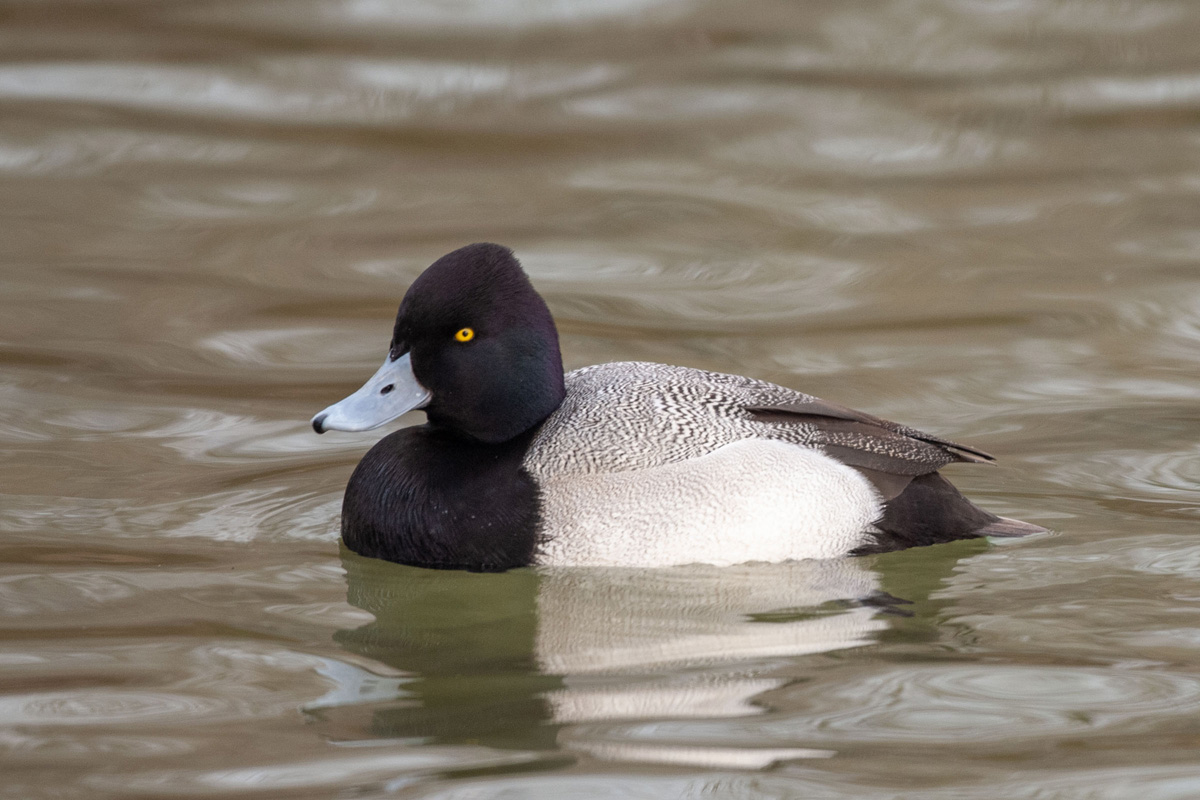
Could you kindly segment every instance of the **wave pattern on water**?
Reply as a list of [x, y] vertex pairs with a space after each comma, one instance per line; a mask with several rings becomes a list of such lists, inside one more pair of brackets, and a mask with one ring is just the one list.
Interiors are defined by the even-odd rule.
[[[0, 771], [12, 796], [687, 797], [1189, 799], [1198, 796], [1195, 724], [1200, 702], [1197, 404], [1200, 388], [1197, 193], [1200, 10], [1186, 0], [889, 0], [872, 4], [763, 2], [748, 6], [668, 0], [315, 0], [186, 4], [102, 0], [5, 4], [0, 46], [0, 698]], [[753, 565], [719, 572], [428, 574], [337, 552], [340, 492], [372, 436], [313, 435], [306, 420], [367, 377], [383, 356], [403, 289], [437, 255], [478, 239], [513, 245], [559, 319], [567, 364], [642, 358], [759, 376], [996, 452], [999, 469], [960, 465], [946, 473], [990, 510], [1051, 525], [1054, 534], [1005, 544], [965, 543], [831, 565]]]

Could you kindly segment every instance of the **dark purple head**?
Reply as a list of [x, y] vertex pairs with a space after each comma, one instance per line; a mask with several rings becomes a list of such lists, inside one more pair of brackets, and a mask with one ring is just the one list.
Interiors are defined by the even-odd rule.
[[430, 422], [485, 442], [507, 441], [542, 421], [559, 406], [564, 395], [563, 370], [556, 327], [545, 303], [533, 287], [511, 250], [498, 244], [479, 243], [460, 248], [438, 259], [411, 285], [399, 307], [389, 354], [390, 362], [410, 354], [412, 373], [430, 395], [424, 407]]
[[424, 408], [431, 424], [486, 443], [507, 442], [541, 422], [558, 407], [564, 396], [564, 379], [556, 329], [549, 311], [509, 249], [495, 244], [473, 244], [452, 252], [437, 260], [413, 282], [399, 307], [387, 361], [357, 392], [317, 414], [311, 421], [315, 430], [370, 430], [414, 408]]

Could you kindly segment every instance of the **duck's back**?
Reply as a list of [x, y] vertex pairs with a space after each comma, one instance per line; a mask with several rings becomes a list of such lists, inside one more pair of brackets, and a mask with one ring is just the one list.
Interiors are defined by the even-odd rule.
[[810, 425], [772, 426], [757, 420], [749, 408], [817, 399], [773, 384], [744, 377], [647, 362], [620, 362], [589, 366], [566, 374], [566, 396], [560, 407], [544, 422], [525, 459], [527, 469], [542, 478], [644, 470], [703, 456], [734, 442], [749, 438], [774, 438], [810, 447], [817, 442], [816, 430]]
[[991, 461], [990, 455], [778, 385], [746, 377], [645, 362], [617, 362], [586, 367], [567, 374], [565, 400], [542, 426], [525, 457], [526, 468], [536, 475], [593, 474], [644, 469], [700, 457], [731, 443], [749, 438], [763, 438], [830, 452], [849, 465], [910, 476], [928, 473], [954, 461]]

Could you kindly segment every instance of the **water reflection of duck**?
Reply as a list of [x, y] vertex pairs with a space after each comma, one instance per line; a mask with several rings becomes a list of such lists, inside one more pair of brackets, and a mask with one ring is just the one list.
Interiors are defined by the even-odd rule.
[[[497, 575], [409, 570], [343, 551], [343, 564], [347, 573], [349, 603], [372, 614], [376, 620], [356, 629], [340, 631], [334, 638], [346, 649], [400, 671], [404, 679], [369, 705], [371, 738], [430, 738], [437, 741], [499, 743], [509, 748], [548, 749], [553, 743], [555, 733], [540, 726], [550, 716], [544, 694], [561, 686], [557, 677], [544, 675], [537, 669], [536, 652], [537, 623], [536, 598], [542, 577], [527, 569]], [[362, 698], [353, 698], [342, 713], [354, 714]]]
[[316, 431], [372, 429], [416, 407], [426, 410], [429, 424], [397, 431], [378, 442], [361, 461], [346, 487], [341, 531], [346, 545], [362, 554], [419, 566], [497, 570], [526, 565], [661, 566], [697, 562], [715, 564], [830, 557], [989, 535], [1018, 535], [1043, 529], [998, 517], [973, 506], [936, 471], [953, 461], [991, 462], [983, 452], [759, 380], [658, 364], [620, 363], [587, 367], [564, 376], [554, 320], [509, 249], [498, 245], [477, 243], [445, 255], [416, 279], [400, 306], [387, 360], [359, 391], [313, 417]]
[[[491, 575], [407, 569], [342, 551], [350, 602], [376, 617], [372, 623], [336, 634], [339, 644], [356, 655], [387, 665], [401, 676], [382, 692], [342, 691], [311, 707], [340, 739], [415, 739], [438, 744], [476, 743], [507, 749], [584, 751], [607, 758], [687, 761], [687, 748], [673, 742], [633, 743], [596, 733], [588, 725], [645, 720], [732, 717], [762, 713], [754, 698], [786, 683], [777, 670], [781, 659], [859, 646], [887, 627], [871, 599], [880, 596], [878, 576], [858, 560], [830, 560], [721, 567], [699, 565], [660, 570], [617, 568], [546, 568]], [[810, 755], [799, 747], [743, 753], [735, 748], [701, 748], [706, 763]]]

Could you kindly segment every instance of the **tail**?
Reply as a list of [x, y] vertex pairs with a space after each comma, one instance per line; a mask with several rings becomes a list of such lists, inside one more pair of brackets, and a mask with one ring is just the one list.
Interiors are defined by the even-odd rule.
[[1022, 521], [1003, 517], [997, 517], [995, 522], [990, 523], [975, 531], [976, 536], [1018, 537], [1049, 532], [1046, 528]]
[[854, 554], [878, 553], [957, 540], [991, 536], [1014, 537], [1046, 532], [1044, 528], [1029, 523], [997, 516], [978, 508], [968, 500], [947, 480], [938, 473], [934, 472], [913, 478], [904, 490], [884, 504], [882, 516], [875, 522], [874, 541], [855, 550]]

